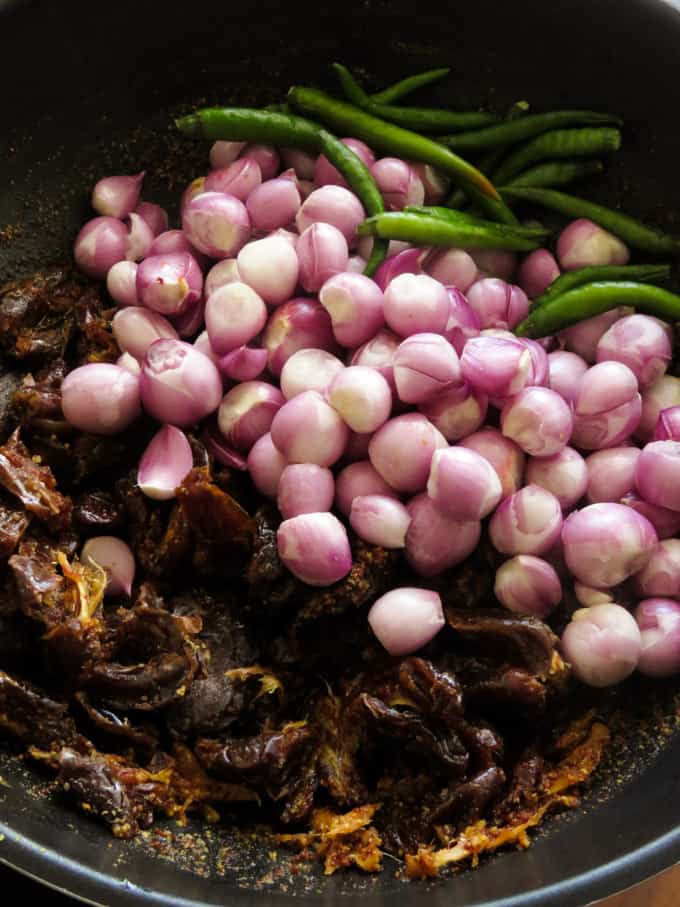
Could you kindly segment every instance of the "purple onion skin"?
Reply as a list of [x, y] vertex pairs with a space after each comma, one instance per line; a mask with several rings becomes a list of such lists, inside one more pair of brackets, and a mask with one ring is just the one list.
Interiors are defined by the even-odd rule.
[[333, 225], [320, 222], [315, 222], [305, 229], [298, 240], [296, 248], [299, 264], [299, 281], [305, 291], [315, 293], [321, 289], [325, 282], [335, 275], [346, 271], [349, 258], [349, 252], [347, 242], [343, 234]]
[[565, 561], [572, 574], [583, 584], [597, 588], [612, 588], [644, 568], [659, 540], [653, 526], [647, 519], [632, 509], [616, 503], [598, 503], [586, 507], [571, 514], [565, 521], [561, 536]]
[[342, 273], [336, 275], [325, 282], [319, 294], [319, 301], [330, 314], [335, 339], [342, 345], [351, 348], [357, 347], [370, 340], [384, 326], [383, 303], [383, 294], [376, 282], [362, 274]]
[[259, 165], [254, 160], [240, 159], [225, 167], [213, 170], [205, 179], [202, 191], [228, 194], [243, 202], [251, 195], [262, 182], [262, 175]]
[[463, 249], [434, 250], [428, 254], [423, 263], [424, 271], [447, 287], [465, 293], [475, 282], [478, 278], [478, 271], [474, 259]]
[[590, 319], [586, 319], [561, 332], [559, 338], [567, 350], [576, 354], [590, 364], [596, 362], [596, 352], [599, 341], [604, 334], [622, 315], [624, 310], [618, 308], [603, 313]]
[[442, 392], [431, 402], [420, 405], [419, 409], [439, 430], [449, 442], [459, 441], [477, 431], [483, 424], [487, 414], [488, 406], [488, 398], [484, 395], [470, 390], [469, 385], [465, 384]]
[[88, 539], [83, 546], [80, 556], [81, 563], [95, 564], [105, 570], [107, 576], [106, 595], [117, 596], [123, 595], [127, 597], [131, 595], [135, 571], [135, 563], [134, 556], [129, 546], [122, 540], [113, 536], [96, 536]]
[[656, 441], [670, 440], [675, 441], [680, 441], [680, 406], [674, 406], [662, 410], [659, 414], [655, 430], [651, 440]]
[[138, 203], [142, 184], [144, 177], [144, 171], [134, 175], [126, 175], [106, 177], [97, 181], [92, 194], [92, 205], [98, 214], [123, 219], [133, 212]]
[[501, 483], [495, 470], [487, 460], [475, 451], [460, 447], [435, 450], [432, 458], [430, 474], [427, 487], [427, 494], [443, 512], [457, 520], [464, 522], [483, 519], [491, 513], [500, 502], [502, 495]]
[[514, 613], [536, 617], [542, 620], [549, 616], [562, 599], [561, 583], [555, 569], [545, 560], [529, 555], [517, 555], [506, 562], [497, 570], [494, 591], [496, 597], [503, 606]]
[[368, 543], [390, 549], [404, 548], [406, 543], [406, 533], [411, 522], [411, 518], [406, 507], [392, 496], [368, 495], [355, 497], [352, 503], [349, 521], [358, 536]]
[[288, 464], [286, 459], [274, 445], [269, 432], [256, 441], [248, 454], [247, 467], [254, 484], [258, 491], [266, 497], [275, 500], [277, 496], [279, 482], [281, 474]]
[[113, 217], [101, 216], [88, 221], [79, 232], [74, 243], [74, 259], [79, 269], [88, 276], [95, 279], [103, 279], [113, 265], [126, 258], [127, 242], [127, 230], [121, 221]]
[[680, 513], [680, 442], [672, 441], [655, 441], [646, 445], [640, 455], [635, 468], [635, 481], [636, 489], [643, 499], [654, 505], [664, 507]]
[[447, 291], [450, 305], [448, 318], [443, 335], [452, 345], [460, 357], [466, 342], [473, 337], [479, 336], [480, 330], [479, 318], [469, 305], [463, 293], [455, 287], [447, 286]]
[[139, 265], [134, 262], [125, 260], [116, 263], [108, 271], [106, 277], [107, 290], [114, 301], [121, 307], [139, 306], [136, 287], [136, 276]]
[[636, 592], [641, 598], [657, 597], [657, 596], [675, 599], [680, 599], [680, 540], [671, 538], [659, 542], [653, 551], [644, 568], [635, 575], [633, 584]]
[[273, 376], [278, 377], [286, 361], [298, 350], [312, 348], [335, 352], [336, 345], [332, 330], [331, 320], [325, 309], [313, 299], [295, 298], [277, 308], [271, 314], [262, 338], [262, 346], [268, 350], [268, 367]]
[[559, 502], [555, 496], [539, 486], [528, 485], [504, 499], [494, 514], [489, 525], [489, 534], [494, 547], [502, 553], [511, 555], [524, 554], [541, 555], [549, 551], [559, 539], [562, 526], [562, 514]]
[[653, 385], [645, 390], [642, 396], [642, 404], [640, 421], [635, 431], [635, 437], [642, 441], [651, 440], [656, 428], [659, 415], [664, 409], [680, 405], [680, 379], [670, 375], [665, 375]]
[[263, 349], [250, 347], [243, 345], [219, 358], [218, 367], [222, 375], [229, 380], [239, 382], [250, 381], [259, 377], [266, 367], [267, 363], [267, 351]]
[[201, 440], [205, 446], [207, 451], [214, 460], [229, 468], [244, 472], [248, 469], [247, 461], [243, 454], [228, 445], [224, 437], [218, 429], [216, 419], [212, 418], [204, 423], [201, 433]]
[[401, 587], [387, 592], [372, 605], [368, 615], [368, 621], [377, 639], [391, 656], [401, 656], [414, 652], [426, 645], [446, 625], [440, 597], [436, 591], [418, 588]]
[[638, 666], [640, 673], [653, 677], [668, 677], [680, 672], [680, 603], [663, 597], [653, 597], [640, 602], [634, 613], [641, 634], [642, 648]]
[[582, 377], [588, 369], [588, 365], [580, 356], [565, 350], [557, 350], [548, 354], [549, 372], [548, 383], [551, 389], [560, 394], [567, 403], [572, 403], [577, 393], [579, 384]]
[[534, 299], [544, 293], [560, 274], [560, 269], [554, 256], [546, 249], [537, 249], [526, 256], [520, 268], [518, 276], [518, 282], [529, 298]]
[[223, 286], [214, 291], [207, 300], [205, 311], [205, 321], [210, 343], [217, 354], [222, 356], [248, 343], [256, 337], [266, 324], [268, 312], [264, 300], [246, 283], [235, 282]]
[[247, 451], [263, 435], [269, 432], [274, 417], [285, 401], [279, 389], [266, 382], [253, 380], [238, 384], [227, 393], [220, 404], [217, 418], [220, 431], [230, 446], [240, 451]]
[[279, 178], [264, 183], [256, 187], [247, 197], [246, 205], [253, 228], [258, 231], [267, 232], [285, 227], [293, 221], [298, 211], [301, 201], [299, 191], [291, 180]]
[[356, 195], [348, 189], [340, 186], [328, 185], [314, 190], [304, 201], [298, 211], [295, 220], [300, 235], [311, 225], [319, 222], [331, 225], [340, 231], [345, 239], [349, 248], [353, 248], [356, 243], [356, 230], [366, 217], [363, 207]]
[[674, 511], [667, 508], [651, 504], [643, 499], [636, 492], [632, 491], [621, 498], [620, 503], [631, 508], [649, 520], [656, 530], [659, 539], [665, 539], [670, 538], [680, 533], [680, 512]]
[[282, 471], [277, 491], [277, 506], [285, 520], [304, 513], [325, 512], [330, 510], [333, 502], [335, 486], [332, 472], [328, 469], [314, 464], [290, 464]]
[[562, 650], [566, 658], [571, 663], [575, 676], [585, 684], [596, 687], [605, 687], [619, 683], [631, 674], [639, 663], [642, 645], [641, 635], [634, 618], [626, 609], [616, 604], [602, 604], [575, 612], [571, 622], [564, 631], [561, 642]]
[[530, 387], [523, 390], [505, 404], [501, 414], [501, 429], [503, 434], [516, 442], [524, 452], [536, 457], [550, 457], [560, 452], [567, 444], [572, 432], [572, 416], [570, 407], [559, 394], [547, 388], [541, 387]]
[[235, 256], [249, 238], [251, 229], [250, 221], [246, 207], [241, 201], [229, 194], [218, 192], [205, 192], [192, 199], [185, 208], [182, 214], [182, 228], [191, 244], [204, 254], [212, 258], [230, 258]]
[[588, 472], [586, 462], [580, 454], [572, 448], [567, 446], [553, 456], [529, 459], [526, 470], [526, 478], [527, 484], [534, 484], [543, 487], [557, 498], [563, 510], [567, 510], [576, 505], [586, 492], [588, 484]]
[[474, 450], [490, 462], [496, 471], [501, 482], [503, 497], [507, 497], [520, 489], [526, 462], [526, 457], [516, 443], [506, 438], [496, 428], [483, 428], [464, 438], [461, 442], [461, 446]]
[[573, 446], [586, 450], [597, 450], [620, 445], [635, 431], [639, 424], [642, 405], [635, 374], [622, 363], [607, 361], [591, 367], [581, 378], [574, 401], [574, 424], [572, 438]]
[[139, 379], [123, 368], [109, 363], [90, 363], [72, 370], [64, 379], [61, 386], [61, 404], [64, 416], [69, 423], [80, 430], [99, 435], [112, 435], [124, 431], [141, 413]]
[[407, 337], [413, 334], [428, 332], [438, 334], [445, 330], [449, 316], [450, 304], [448, 295], [444, 287], [427, 275], [402, 274], [391, 281], [384, 294], [384, 317], [389, 328], [402, 337]]
[[393, 360], [393, 373], [398, 396], [402, 402], [417, 404], [425, 403], [436, 398], [440, 393], [463, 383], [458, 355], [452, 345], [441, 335], [429, 333], [412, 334], [402, 342], [396, 351]]
[[515, 253], [501, 250], [485, 249], [468, 249], [478, 268], [480, 278], [491, 277], [508, 281], [512, 280], [517, 269], [517, 257]]
[[422, 415], [413, 413], [393, 418], [382, 426], [373, 436], [369, 444], [369, 457], [372, 464], [385, 481], [396, 491], [407, 493], [417, 493], [425, 488], [429, 474], [433, 454], [436, 449], [448, 446], [446, 440], [436, 428]]
[[469, 287], [466, 293], [468, 303], [478, 316], [481, 329], [489, 328], [512, 329], [527, 316], [529, 309], [529, 303], [526, 293], [519, 287], [494, 278], [486, 278], [479, 280]]
[[143, 406], [147, 412], [159, 421], [182, 427], [190, 426], [216, 410], [222, 398], [222, 379], [214, 363], [206, 356], [190, 344], [180, 341], [163, 339], [155, 342], [147, 350], [140, 379], [140, 392]]
[[460, 522], [444, 514], [426, 494], [420, 494], [410, 500], [407, 506], [411, 521], [406, 537], [406, 558], [411, 567], [420, 575], [426, 577], [435, 576], [465, 560], [477, 546], [481, 533], [481, 523], [477, 521]]
[[280, 168], [280, 160], [278, 151], [272, 146], [259, 143], [248, 143], [240, 154], [240, 158], [246, 158], [255, 162], [259, 167], [263, 180], [269, 180], [274, 178]]
[[279, 305], [291, 298], [297, 285], [299, 273], [299, 263], [295, 248], [282, 236], [273, 235], [247, 244], [239, 251], [237, 262], [240, 279], [247, 284], [269, 305]]
[[164, 425], [154, 436], [143, 454], [138, 468], [137, 481], [140, 490], [148, 497], [154, 500], [168, 500], [175, 497], [176, 491], [193, 467], [193, 454], [188, 440], [181, 430], [171, 425]]
[[192, 255], [188, 253], [170, 253], [170, 254], [146, 257], [138, 266], [136, 280], [137, 297], [141, 304], [164, 315], [180, 315], [201, 298], [203, 287], [203, 277], [200, 267]]
[[421, 261], [422, 255], [422, 250], [418, 248], [408, 248], [392, 256], [387, 257], [377, 270], [374, 279], [379, 288], [384, 292], [393, 279], [403, 274], [418, 274], [422, 273]]
[[348, 437], [348, 428], [339, 415], [317, 391], [306, 391], [286, 402], [275, 415], [271, 427], [272, 441], [289, 462], [302, 463], [314, 463], [320, 466], [330, 467], [340, 459], [346, 446]]
[[393, 372], [393, 364], [394, 354], [400, 343], [400, 339], [396, 334], [386, 329], [382, 329], [373, 338], [353, 352], [349, 365], [361, 365], [376, 368], [388, 382], [393, 390], [396, 390]]
[[335, 356], [323, 350], [311, 348], [298, 350], [286, 361], [281, 371], [280, 382], [281, 391], [287, 400], [307, 390], [314, 390], [325, 395], [336, 376], [346, 369], [343, 363]]
[[589, 220], [582, 218], [573, 221], [563, 230], [558, 239], [556, 248], [557, 256], [561, 267], [565, 270], [570, 270], [601, 265], [626, 265], [631, 255], [626, 246], [615, 236]]
[[665, 373], [672, 354], [670, 331], [667, 325], [658, 319], [643, 314], [634, 314], [620, 319], [612, 325], [600, 339], [597, 346], [596, 357], [598, 362], [609, 360], [621, 362], [629, 367], [638, 380], [640, 389], [644, 389], [655, 383]]
[[236, 160], [245, 146], [244, 142], [227, 141], [219, 140], [212, 144], [209, 157], [211, 168], [216, 169], [228, 166]]
[[483, 335], [472, 339], [466, 343], [461, 356], [461, 369], [464, 380], [475, 390], [489, 397], [504, 400], [517, 394], [532, 382], [533, 373], [531, 352], [518, 338]]
[[588, 481], [587, 498], [589, 503], [612, 502], [617, 502], [635, 487], [635, 471], [640, 452], [638, 448], [631, 446], [625, 446], [598, 451], [588, 456], [586, 462], [588, 473]]
[[121, 350], [129, 353], [139, 360], [143, 359], [152, 343], [159, 339], [178, 339], [177, 332], [170, 322], [160, 314], [139, 306], [129, 306], [118, 312], [113, 318], [112, 327], [113, 334]]
[[308, 585], [320, 587], [329, 586], [346, 576], [352, 568], [352, 556], [345, 527], [331, 513], [310, 513], [297, 516], [283, 522], [279, 527], [277, 534], [279, 555], [284, 565], [296, 576]]
[[392, 395], [388, 382], [377, 370], [361, 366], [350, 366], [338, 372], [331, 382], [326, 393], [326, 398], [353, 432], [364, 434], [375, 432], [388, 420], [392, 407]]
[[150, 228], [155, 237], [168, 230], [169, 222], [167, 212], [159, 205], [145, 201], [141, 201], [135, 208], [135, 213], [142, 217]]
[[364, 496], [370, 496], [377, 495], [397, 498], [396, 494], [375, 469], [368, 460], [361, 460], [350, 464], [340, 471], [336, 477], [335, 492], [335, 506], [344, 516], [349, 516], [354, 498]]

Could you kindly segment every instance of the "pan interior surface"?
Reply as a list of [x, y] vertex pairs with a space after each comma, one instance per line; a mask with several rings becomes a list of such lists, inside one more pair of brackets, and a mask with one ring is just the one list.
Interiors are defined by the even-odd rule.
[[[680, 16], [670, 5], [650, 0], [525, 0], [503, 5], [494, 0], [447, 4], [425, 0], [415, 7], [404, 0], [353, 0], [331, 5], [263, 0], [255, 7], [206, 2], [160, 6], [148, 0], [102, 5], [76, 0], [55, 5], [45, 1], [0, 6], [0, 76], [4, 115], [0, 146], [0, 282], [62, 260], [87, 212], [90, 187], [102, 174], [147, 170], [147, 197], [163, 202], [206, 167], [207, 148], [192, 152], [173, 134], [172, 115], [203, 103], [261, 104], [279, 100], [291, 82], [312, 82], [332, 87], [328, 63], [341, 58], [378, 88], [408, 73], [436, 66], [451, 66], [451, 75], [433, 90], [429, 101], [465, 108], [486, 104], [500, 111], [525, 97], [536, 111], [562, 106], [612, 110], [626, 119], [625, 148], [592, 195], [676, 231], [679, 211], [668, 204], [680, 197], [680, 132], [677, 128], [677, 48], [680, 41]], [[293, 894], [311, 906], [338, 901], [369, 905], [401, 902], [432, 907], [516, 907], [581, 905], [628, 886], [680, 859], [676, 804], [680, 795], [680, 739], [671, 735], [675, 704], [670, 686], [659, 694], [657, 706], [669, 719], [665, 746], [653, 722], [646, 723], [647, 746], [637, 746], [634, 721], [602, 788], [596, 786], [586, 801], [587, 809], [555, 820], [527, 852], [507, 852], [451, 879], [406, 885], [394, 879], [390, 860], [379, 878], [349, 874], [325, 879], [314, 869], [280, 879], [267, 849], [221, 832], [169, 826], [133, 845], [110, 838], [107, 832], [42, 792], [46, 780], [32, 775], [12, 757], [0, 756], [0, 860], [88, 900], [109, 905], [227, 903], [240, 907], [289, 904]], [[619, 702], [649, 694], [649, 685], [631, 685], [620, 691]]]

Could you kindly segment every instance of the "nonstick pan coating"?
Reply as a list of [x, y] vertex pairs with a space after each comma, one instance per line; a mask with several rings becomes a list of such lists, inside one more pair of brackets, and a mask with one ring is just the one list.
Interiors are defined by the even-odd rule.
[[[331, 84], [327, 63], [340, 58], [378, 86], [420, 69], [448, 64], [453, 71], [430, 100], [463, 107], [489, 103], [499, 111], [526, 97], [536, 110], [567, 106], [618, 111], [627, 121], [625, 146], [603, 180], [586, 189], [602, 201], [619, 203], [636, 214], [677, 230], [680, 183], [679, 85], [680, 14], [661, 0], [538, 0], [451, 2], [392, 0], [347, 0], [330, 4], [273, 0], [161, 4], [143, 0], [101, 4], [89, 2], [0, 2], [0, 282], [65, 259], [76, 230], [85, 217], [90, 186], [102, 174], [147, 169], [147, 197], [168, 202], [181, 184], [205, 169], [205, 149], [192, 149], [174, 135], [170, 116], [203, 102], [264, 103], [278, 99], [292, 81]], [[486, 861], [478, 870], [428, 884], [395, 882], [389, 861], [380, 877], [302, 875], [301, 879], [276, 880], [267, 851], [213, 831], [174, 828], [135, 844], [121, 842], [40, 790], [45, 781], [0, 754], [0, 859], [50, 884], [103, 905], [226, 903], [237, 907], [288, 906], [293, 896], [311, 906], [340, 902], [375, 907], [399, 903], [427, 907], [522, 907], [582, 905], [632, 884], [680, 860], [680, 829], [677, 824], [680, 783], [680, 739], [673, 735], [675, 702], [671, 683], [653, 695], [651, 685], [633, 683], [606, 701], [602, 708], [627, 710], [632, 699], [644, 704], [644, 716], [631, 717], [611, 763], [579, 812], [551, 821], [528, 852], [510, 852]], [[659, 729], [658, 714], [665, 715], [664, 734]], [[170, 860], [152, 856], [160, 848]]]

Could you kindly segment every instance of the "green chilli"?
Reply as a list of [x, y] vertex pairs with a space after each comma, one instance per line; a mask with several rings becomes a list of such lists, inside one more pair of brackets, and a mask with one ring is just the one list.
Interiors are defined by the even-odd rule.
[[371, 100], [378, 104], [390, 104], [418, 90], [444, 78], [450, 73], [450, 68], [433, 69], [407, 77], [371, 95]]
[[497, 122], [497, 118], [492, 114], [477, 111], [459, 112], [433, 108], [401, 107], [375, 102], [363, 89], [345, 65], [335, 63], [333, 67], [338, 77], [345, 96], [352, 103], [375, 116], [408, 129], [424, 133], [434, 133], [446, 131], [460, 131], [476, 128]]
[[680, 251], [680, 239], [645, 224], [620, 212], [575, 196], [548, 189], [521, 187], [506, 187], [502, 194], [506, 199], [526, 201], [573, 218], [588, 218], [608, 230], [632, 247], [652, 254], [675, 255]]
[[520, 148], [503, 161], [495, 172], [495, 179], [501, 185], [505, 185], [520, 172], [538, 161], [559, 158], [584, 157], [613, 152], [619, 149], [621, 144], [621, 135], [620, 130], [608, 127], [600, 128], [589, 128], [557, 130], [544, 133]]
[[508, 182], [507, 187], [524, 187], [549, 188], [568, 185], [578, 181], [603, 172], [604, 166], [600, 160], [579, 160], [549, 161], [535, 166], [521, 173]]
[[518, 231], [513, 227], [492, 222], [460, 220], [453, 220], [408, 212], [388, 212], [368, 218], [358, 229], [359, 235], [371, 235], [386, 239], [400, 240], [423, 246], [444, 246], [448, 247], [504, 249], [515, 251], [530, 251], [539, 247], [544, 240], [546, 235], [544, 231], [535, 231], [536, 235], [529, 235], [523, 230]]
[[518, 336], [537, 338], [551, 335], [581, 321], [594, 317], [619, 306], [627, 306], [644, 313], [671, 322], [680, 321], [680, 296], [664, 289], [644, 283], [623, 281], [601, 281], [581, 285], [559, 295], [545, 304], [532, 310], [527, 318], [516, 327], [515, 332]]
[[441, 206], [408, 206], [404, 208], [405, 213], [440, 219], [453, 223], [465, 223], [477, 225], [481, 227], [495, 227], [500, 231], [511, 232], [515, 235], [531, 238], [540, 238], [544, 239], [550, 234], [547, 229], [540, 227], [527, 227], [519, 225], [500, 225], [480, 218], [468, 212]]
[[655, 283], [669, 278], [671, 273], [670, 266], [663, 264], [641, 264], [639, 265], [611, 265], [587, 267], [564, 273], [554, 280], [542, 295], [536, 298], [532, 305], [532, 311], [543, 306], [563, 293], [586, 283], [620, 281], [648, 283]]
[[489, 149], [515, 144], [526, 141], [545, 132], [566, 127], [585, 126], [612, 126], [619, 127], [623, 125], [622, 120], [614, 115], [585, 110], [559, 110], [546, 113], [529, 115], [512, 122], [505, 122], [479, 130], [448, 136], [444, 135], [439, 137], [439, 141], [456, 151], [467, 152], [485, 151]]

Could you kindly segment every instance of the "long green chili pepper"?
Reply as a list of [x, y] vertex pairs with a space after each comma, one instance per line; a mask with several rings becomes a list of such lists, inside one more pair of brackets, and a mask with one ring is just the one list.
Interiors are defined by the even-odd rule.
[[570, 217], [590, 219], [617, 236], [631, 247], [654, 254], [674, 255], [680, 252], [680, 239], [645, 224], [620, 212], [575, 196], [548, 189], [521, 187], [508, 187], [503, 190], [503, 196], [509, 199], [526, 201]]
[[549, 188], [567, 185], [590, 176], [603, 172], [604, 166], [600, 160], [578, 160], [550, 161], [537, 165], [521, 173], [508, 182], [507, 187], [524, 187]]
[[637, 310], [670, 322], [680, 321], [680, 296], [661, 288], [642, 283], [632, 282], [601, 281], [582, 285], [557, 296], [551, 301], [531, 312], [528, 317], [515, 328], [517, 336], [540, 337], [549, 336], [580, 321], [594, 317], [618, 306], [629, 306]]
[[525, 141], [548, 131], [565, 127], [586, 126], [623, 126], [622, 120], [614, 115], [585, 110], [559, 110], [541, 114], [532, 114], [513, 122], [505, 122], [479, 130], [448, 136], [439, 136], [438, 140], [454, 150], [464, 152], [484, 151], [491, 148], [510, 145]]
[[[505, 155], [505, 150], [504, 146], [488, 150], [479, 160], [478, 166], [481, 171], [487, 173], [492, 173]], [[531, 105], [525, 100], [513, 102], [505, 118], [506, 122], [511, 122], [527, 115]], [[447, 206], [454, 208], [460, 208], [465, 204], [466, 200], [464, 192], [457, 188], [449, 197], [446, 202]]]
[[504, 249], [518, 251], [528, 251], [538, 248], [545, 239], [545, 232], [539, 231], [537, 236], [528, 236], [523, 232], [518, 232], [512, 227], [491, 222], [472, 223], [464, 220], [456, 221], [405, 212], [388, 212], [368, 218], [358, 229], [359, 235], [372, 235], [387, 239], [395, 239], [425, 246], [453, 246], [465, 248], [481, 248]]
[[[184, 134], [199, 135], [209, 140], [251, 141], [297, 148], [313, 153], [325, 155], [338, 169], [359, 198], [368, 214], [373, 215], [384, 211], [383, 198], [369, 171], [358, 157], [338, 139], [318, 124], [292, 114], [244, 108], [205, 108], [175, 121], [177, 126]], [[365, 271], [371, 277], [386, 255], [387, 243], [376, 242]]]
[[372, 94], [370, 99], [374, 102], [380, 104], [390, 104], [410, 94], [447, 76], [451, 69], [447, 67], [445, 68], [433, 69], [410, 76], [395, 83], [378, 92]]
[[454, 132], [477, 128], [497, 122], [497, 117], [492, 114], [474, 111], [470, 112], [458, 112], [435, 108], [401, 107], [377, 103], [364, 90], [351, 73], [344, 65], [336, 63], [332, 64], [347, 99], [358, 107], [388, 122], [423, 133], [434, 133], [448, 131]]
[[[490, 173], [494, 171], [502, 159], [505, 153], [505, 149], [499, 146], [498, 148], [490, 149], [480, 158], [479, 165], [480, 169], [484, 172]], [[529, 114], [530, 104], [525, 100], [512, 103], [505, 118], [505, 122], [513, 122], [522, 118]]]
[[295, 87], [290, 90], [288, 97], [293, 106], [305, 113], [321, 120], [336, 132], [353, 135], [368, 143], [374, 149], [432, 165], [448, 175], [468, 192], [491, 219], [510, 224], [517, 223], [516, 218], [499, 197], [497, 191], [486, 176], [466, 161], [433, 140], [379, 119], [356, 107], [313, 88]]
[[539, 136], [509, 155], [496, 170], [495, 178], [500, 185], [504, 185], [520, 172], [536, 162], [547, 159], [582, 157], [617, 151], [622, 143], [620, 130], [608, 127], [598, 128], [586, 127], [588, 128], [557, 130], [545, 133]]
[[545, 305], [564, 293], [586, 283], [620, 281], [648, 283], [653, 283], [669, 278], [671, 273], [670, 266], [663, 264], [642, 264], [638, 265], [612, 265], [587, 267], [564, 273], [553, 281], [543, 294], [533, 300], [532, 311]]
[[468, 212], [441, 206], [407, 206], [403, 209], [405, 213], [444, 220], [453, 224], [463, 223], [476, 225], [482, 227], [495, 228], [499, 231], [529, 238], [540, 238], [544, 239], [548, 236], [550, 231], [541, 227], [527, 227], [519, 225], [500, 225], [478, 217]]

